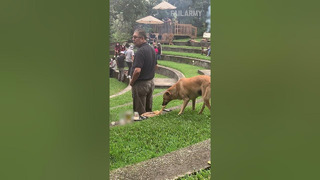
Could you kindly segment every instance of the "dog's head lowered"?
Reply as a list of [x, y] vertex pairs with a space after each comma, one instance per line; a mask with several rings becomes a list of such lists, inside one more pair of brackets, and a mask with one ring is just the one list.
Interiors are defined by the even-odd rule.
[[163, 101], [162, 106], [166, 106], [172, 99], [173, 101], [172, 94], [170, 91], [166, 91], [163, 95]]

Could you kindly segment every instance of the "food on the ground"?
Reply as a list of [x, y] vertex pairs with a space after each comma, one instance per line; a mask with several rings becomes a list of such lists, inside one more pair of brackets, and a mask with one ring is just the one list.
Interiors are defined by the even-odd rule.
[[153, 112], [157, 115], [161, 114], [165, 107], [166, 106], [162, 106], [162, 108], [159, 112], [158, 110]]

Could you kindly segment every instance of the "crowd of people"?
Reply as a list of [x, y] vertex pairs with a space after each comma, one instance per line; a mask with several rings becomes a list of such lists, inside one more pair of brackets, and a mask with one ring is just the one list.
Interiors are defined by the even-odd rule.
[[[114, 57], [111, 58], [109, 64], [110, 73], [110, 77], [114, 77], [116, 71], [118, 70], [118, 75], [117, 79], [120, 81], [125, 81], [125, 73], [129, 79], [129, 83], [132, 87], [133, 109], [134, 112], [138, 112], [140, 115], [146, 112], [152, 112], [152, 94], [155, 87], [153, 80], [157, 66], [157, 62], [161, 57], [162, 47], [161, 49], [161, 44], [154, 40], [149, 44], [146, 32], [142, 29], [135, 30], [132, 38], [133, 44], [125, 43], [121, 45], [119, 42], [115, 44], [114, 51]], [[128, 71], [125, 71], [126, 64], [128, 68]], [[134, 47], [138, 48], [134, 53]]]
[[[117, 42], [114, 48], [114, 57], [111, 58], [109, 63], [110, 77], [113, 77], [115, 72], [118, 70], [119, 71], [117, 79], [123, 82], [125, 79], [125, 73], [130, 80], [131, 78], [133, 73], [133, 69], [132, 67], [134, 60], [135, 55], [134, 50], [134, 45], [126, 42], [123, 44], [119, 44], [121, 43]], [[157, 43], [157, 38], [152, 39], [152, 41], [149, 40], [151, 39], [146, 37], [147, 44], [148, 44], [153, 47], [153, 48], [155, 52], [155, 57], [158, 61], [161, 57], [162, 52], [162, 48], [160, 43]], [[125, 71], [125, 67], [127, 64], [128, 70], [129, 71]]]

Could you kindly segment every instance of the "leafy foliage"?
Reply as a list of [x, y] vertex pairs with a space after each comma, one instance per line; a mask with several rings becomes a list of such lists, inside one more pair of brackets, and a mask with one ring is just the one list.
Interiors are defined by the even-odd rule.
[[125, 41], [129, 39], [130, 39], [131, 35], [132, 35], [135, 28], [136, 20], [146, 15], [147, 10], [149, 2], [145, 0], [123, 0], [119, 1], [115, 0], [110, 0], [110, 36], [111, 42], [116, 42]]
[[[171, 16], [171, 10], [157, 10], [151, 9], [156, 5], [162, 2], [162, 0], [110, 0], [110, 15], [109, 19], [110, 25], [110, 42], [120, 42], [130, 40], [135, 28], [142, 26], [136, 23], [136, 19], [137, 20], [146, 16], [151, 15], [157, 18], [162, 19], [166, 17], [173, 19], [176, 18]], [[183, 11], [191, 9], [201, 11], [201, 16], [182, 16], [177, 17], [180, 24], [191, 24], [198, 28], [198, 35], [202, 35], [206, 28], [206, 14], [208, 10], [208, 6], [210, 5], [210, 0], [195, 1], [197, 0], [169, 0], [168, 2], [177, 7], [177, 10], [181, 10]], [[150, 26], [144, 26], [145, 28]]]

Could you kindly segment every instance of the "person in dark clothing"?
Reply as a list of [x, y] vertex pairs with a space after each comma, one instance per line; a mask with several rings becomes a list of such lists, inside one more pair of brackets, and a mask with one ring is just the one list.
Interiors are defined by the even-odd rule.
[[125, 45], [121, 45], [120, 50], [120, 51], [124, 51], [125, 53], [126, 49]]
[[134, 31], [132, 40], [135, 46], [139, 48], [135, 54], [135, 57], [133, 63], [133, 69], [134, 69], [132, 78], [129, 84], [132, 86], [133, 108], [134, 111], [139, 113], [140, 115], [146, 112], [152, 112], [152, 100], [153, 102], [152, 94], [154, 90], [155, 85], [154, 84], [153, 79], [155, 75], [155, 70], [157, 66], [157, 63], [155, 51], [152, 46], [149, 45], [146, 40], [146, 32], [142, 29], [138, 29]]
[[120, 56], [121, 46], [119, 42], [117, 42], [114, 49], [115, 53], [114, 55], [116, 58], [119, 54]]
[[119, 71], [118, 80], [119, 81], [124, 81], [124, 74], [125, 60], [125, 56], [123, 50], [122, 52], [121, 50], [120, 55], [117, 59], [117, 66]]
[[161, 45], [159, 42], [157, 45], [158, 52], [157, 55], [157, 60], [161, 59], [162, 49]]
[[116, 66], [116, 62], [115, 57], [114, 57], [110, 59], [109, 65], [109, 69], [110, 73], [109, 76], [112, 77], [113, 77], [114, 71], [115, 73]]

